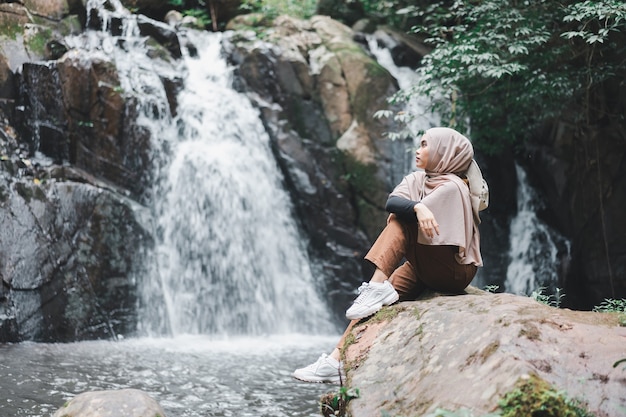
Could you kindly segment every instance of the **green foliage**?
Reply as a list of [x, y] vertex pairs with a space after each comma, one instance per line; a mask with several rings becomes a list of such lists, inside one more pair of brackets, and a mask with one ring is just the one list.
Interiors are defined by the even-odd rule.
[[548, 383], [534, 375], [527, 379], [520, 381], [515, 389], [503, 397], [499, 403], [502, 417], [526, 417], [531, 416], [554, 417], [594, 417], [575, 401], [568, 399], [564, 393], [555, 391]]
[[532, 129], [548, 119], [560, 115], [568, 103], [583, 99], [583, 106], [589, 107], [590, 99], [587, 93], [594, 86], [623, 72], [625, 47], [623, 41], [626, 7], [622, 1], [615, 0], [596, 2], [567, 0], [563, 2], [544, 0], [527, 1], [503, 0], [489, 0], [474, 2], [441, 0], [424, 7], [405, 7], [399, 11], [420, 21], [412, 30], [423, 36], [434, 49], [423, 60], [418, 72], [422, 76], [417, 85], [394, 96], [391, 102], [402, 102], [416, 94], [431, 97], [433, 110], [440, 114], [443, 122], [464, 132], [471, 130], [477, 146], [487, 152], [495, 153], [507, 145], [528, 137]]
[[626, 299], [606, 299], [599, 305], [594, 307], [593, 311], [607, 313], [619, 313], [618, 320], [621, 327], [626, 327]]
[[15, 21], [9, 21], [7, 22], [3, 22], [3, 24], [0, 28], [0, 36], [15, 40], [18, 33], [23, 33], [23, 28], [21, 24]]
[[201, 26], [206, 28], [210, 26], [212, 22], [209, 12], [209, 7], [208, 0], [168, 0], [169, 4], [186, 16], [190, 16], [196, 18]]
[[401, 30], [409, 30], [412, 26], [418, 22], [422, 10], [415, 0], [397, 0], [393, 1], [383, 0], [361, 0], [362, 8], [368, 16], [379, 23], [387, 24]]
[[309, 18], [315, 14], [317, 4], [317, 0], [302, 0], [298, 1], [294, 0], [244, 0], [240, 6], [242, 10], [248, 13], [261, 13], [272, 19], [282, 14], [288, 15], [296, 18], [305, 19]]
[[320, 403], [320, 411], [324, 417], [334, 416], [343, 417], [347, 415], [347, 405], [352, 399], [359, 398], [360, 393], [358, 388], [348, 388], [342, 385], [337, 393], [329, 393], [323, 396], [322, 397]]
[[622, 312], [626, 313], [626, 299], [606, 299], [599, 305], [594, 307], [592, 311], [601, 312]]
[[25, 40], [27, 45], [30, 50], [40, 55], [43, 55], [46, 49], [46, 45], [52, 37], [52, 32], [50, 29], [39, 27], [34, 33], [26, 37]]
[[530, 297], [539, 302], [546, 305], [554, 307], [559, 308], [561, 304], [561, 299], [566, 295], [561, 293], [562, 289], [556, 288], [556, 294], [546, 294], [545, 292], [547, 288], [545, 287], [541, 287], [531, 293]]

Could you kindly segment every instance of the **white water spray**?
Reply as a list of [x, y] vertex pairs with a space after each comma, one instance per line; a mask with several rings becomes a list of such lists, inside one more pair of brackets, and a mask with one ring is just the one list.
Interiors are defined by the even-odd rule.
[[[388, 48], [380, 46], [375, 36], [368, 36], [367, 39], [369, 48], [379, 64], [385, 68], [397, 81], [400, 89], [408, 91], [419, 82], [420, 76], [415, 70], [409, 67], [402, 66], [400, 67], [396, 65]], [[440, 126], [441, 120], [437, 114], [430, 111], [430, 99], [424, 96], [413, 94], [407, 103], [405, 112], [410, 116], [407, 127], [413, 135], [430, 128]]]
[[561, 264], [559, 248], [565, 248], [566, 256], [569, 257], [569, 242], [548, 226], [537, 217], [538, 197], [534, 191], [529, 185], [524, 170], [516, 164], [516, 172], [518, 180], [517, 203], [517, 214], [510, 224], [510, 249], [509, 253], [510, 261], [507, 271], [505, 290], [510, 293], [522, 295], [529, 295], [540, 288], [555, 289], [558, 282], [559, 270]]
[[[152, 336], [191, 334], [229, 335], [238, 334], [329, 333], [334, 331], [326, 305], [321, 300], [314, 282], [305, 247], [295, 222], [291, 203], [282, 183], [282, 177], [271, 152], [269, 140], [258, 114], [246, 96], [234, 91], [231, 85], [231, 71], [221, 53], [221, 35], [192, 31], [186, 32], [185, 45], [192, 45], [193, 57], [183, 48], [183, 61], [177, 69], [149, 57], [145, 39], [139, 36], [135, 17], [123, 9], [117, 0], [104, 1], [90, 0], [88, 4], [103, 20], [102, 31], [93, 31], [79, 40], [85, 48], [115, 61], [123, 91], [136, 101], [139, 115], [137, 126], [149, 134], [153, 147], [154, 185], [152, 190], [154, 250], [146, 259], [145, 276], [140, 279], [140, 333]], [[172, 116], [162, 80], [183, 74], [183, 87], [178, 95], [176, 116]], [[123, 21], [121, 35], [115, 36], [105, 32], [111, 19]]]

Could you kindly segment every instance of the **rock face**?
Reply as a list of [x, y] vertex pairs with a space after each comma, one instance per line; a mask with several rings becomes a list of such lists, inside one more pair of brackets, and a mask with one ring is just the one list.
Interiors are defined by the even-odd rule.
[[[545, 207], [541, 215], [572, 240], [571, 263], [563, 273], [563, 286], [574, 305], [582, 309], [589, 309], [598, 304], [605, 298], [626, 298], [626, 244], [623, 239], [626, 234], [626, 223], [623, 219], [626, 194], [626, 130], [622, 115], [626, 112], [626, 91], [624, 85], [605, 85], [603, 89], [595, 92], [600, 103], [606, 103], [607, 107], [600, 105], [592, 111], [590, 124], [583, 129], [576, 128], [574, 122], [566, 118], [550, 124], [526, 146], [524, 163], [534, 186], [545, 196]], [[567, 114], [573, 115], [583, 112], [575, 108]]]
[[401, 303], [386, 309], [387, 321], [368, 320], [353, 329], [356, 341], [345, 350], [349, 387], [360, 388], [360, 398], [349, 403], [353, 417], [375, 417], [385, 411], [394, 416], [424, 415], [438, 408], [450, 410], [471, 409], [476, 417], [493, 411], [504, 394], [513, 390], [518, 379], [536, 375], [566, 394], [567, 398], [580, 400], [596, 417], [614, 417], [623, 414], [626, 409], [626, 370], [624, 366], [612, 367], [616, 361], [626, 358], [626, 327], [619, 327], [617, 315], [610, 313], [579, 312], [545, 306], [527, 297], [483, 292], [470, 287], [467, 294], [456, 296], [429, 295], [417, 301]]
[[127, 417], [167, 417], [159, 404], [147, 394], [139, 390], [131, 389], [125, 389], [123, 390], [86, 392], [78, 395], [62, 407], [56, 411], [53, 417], [118, 417], [122, 416]]
[[[4, 195], [0, 201], [1, 253], [0, 274], [3, 284], [1, 292], [0, 305], [3, 311], [0, 335], [4, 341], [37, 340], [54, 342], [116, 337], [134, 331], [136, 297], [135, 276], [143, 249], [149, 246], [150, 238], [141, 222], [142, 207], [92, 178], [92, 184], [70, 181], [81, 179], [80, 172], [65, 168], [57, 168], [50, 171], [54, 178], [31, 178], [17, 179], [0, 177], [0, 188]], [[3, 167], [13, 169], [11, 161], [3, 161]], [[84, 174], [82, 178], [91, 178]]]
[[[66, 53], [59, 46], [60, 56], [53, 59], [30, 42], [8, 40], [2, 44], [4, 68], [11, 75], [5, 78], [4, 87], [14, 85], [19, 88], [0, 88], [7, 96], [0, 100], [5, 106], [1, 108], [0, 221], [3, 231], [0, 235], [0, 275], [3, 285], [0, 291], [0, 338], [4, 341], [36, 340], [41, 341], [67, 341], [115, 337], [134, 332], [136, 328], [138, 270], [143, 263], [144, 254], [151, 242], [144, 198], [151, 168], [149, 135], [137, 125], [137, 97], [121, 89], [116, 66], [108, 56], [74, 49]], [[65, 35], [63, 23], [73, 19], [68, 15], [72, 10], [85, 11], [72, 2], [57, 1], [37, 8], [37, 13], [49, 13], [50, 23], [44, 27], [30, 22], [31, 15], [22, 5], [9, 4], [0, 9], [0, 19], [16, 26], [26, 18], [24, 37], [30, 32], [30, 24], [37, 28], [39, 34], [47, 33], [47, 47]], [[144, 17], [139, 24], [141, 30], [164, 43], [153, 41], [149, 50], [164, 67], [172, 56], [181, 56], [175, 33], [165, 25]], [[178, 80], [164, 77], [162, 81], [173, 109]], [[91, 14], [91, 26], [103, 20], [98, 16]], [[86, 21], [84, 15], [75, 21]]]
[[[407, 170], [406, 160], [411, 157], [405, 151], [411, 142], [398, 141], [394, 142], [384, 139], [384, 132], [391, 130], [390, 122], [374, 120], [372, 116], [376, 111], [388, 107], [384, 99], [397, 90], [396, 82], [387, 71], [378, 64], [355, 39], [351, 29], [327, 17], [315, 16], [309, 22], [282, 16], [270, 24], [253, 16], [241, 16], [230, 23], [229, 28], [241, 30], [231, 38], [230, 56], [237, 69], [241, 87], [261, 110], [261, 116], [272, 140], [277, 160], [285, 174], [288, 188], [296, 205], [297, 217], [310, 239], [312, 257], [321, 268], [317, 273], [326, 280], [325, 291], [332, 298], [339, 314], [351, 297], [355, 285], [364, 278], [362, 256], [382, 227], [386, 218], [384, 207], [387, 195]], [[247, 36], [244, 30], [250, 26], [267, 32], [269, 42], [260, 42], [255, 35]]]

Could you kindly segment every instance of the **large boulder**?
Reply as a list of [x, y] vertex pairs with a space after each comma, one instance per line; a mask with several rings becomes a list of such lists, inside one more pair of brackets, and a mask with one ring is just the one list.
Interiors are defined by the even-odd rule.
[[[135, 332], [136, 326], [137, 275], [146, 248], [151, 242], [143, 216], [146, 210], [113, 188], [74, 168], [55, 166], [34, 170], [27, 159], [15, 161], [8, 159], [2, 162], [0, 181], [0, 227], [3, 231], [0, 235], [0, 276], [3, 285], [0, 300], [3, 313], [0, 319], [3, 341], [35, 340], [51, 342], [106, 338], [114, 339]], [[19, 171], [32, 171], [19, 178], [9, 176]]]
[[166, 417], [165, 413], [157, 401], [144, 392], [136, 389], [123, 389], [121, 390], [114, 390], [86, 392], [78, 395], [72, 399], [54, 413], [52, 417], [162, 417]]
[[497, 409], [498, 401], [525, 381], [542, 381], [571, 400], [577, 400], [597, 417], [614, 417], [623, 414], [626, 409], [626, 367], [613, 365], [626, 357], [626, 335], [625, 318], [615, 313], [580, 312], [546, 306], [530, 298], [508, 294], [492, 294], [470, 287], [467, 294], [455, 296], [427, 295], [417, 301], [400, 303], [384, 310], [372, 319], [354, 327], [352, 341], [345, 350], [348, 387], [360, 389], [360, 397], [350, 402], [352, 417], [375, 417], [384, 412], [390, 415], [425, 415], [439, 408], [449, 410], [470, 409], [476, 415], [482, 415]]

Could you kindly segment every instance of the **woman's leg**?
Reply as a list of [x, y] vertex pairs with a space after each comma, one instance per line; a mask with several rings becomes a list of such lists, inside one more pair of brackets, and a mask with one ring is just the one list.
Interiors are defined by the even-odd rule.
[[[405, 256], [408, 241], [416, 242], [417, 237], [411, 233], [410, 228], [392, 217], [368, 253], [365, 258], [374, 264], [376, 269], [368, 285], [387, 282], [386, 286], [392, 287], [388, 282], [393, 279], [400, 285], [399, 290], [403, 292], [408, 291], [411, 287], [410, 283], [413, 272], [412, 266], [405, 264], [397, 268]], [[315, 363], [298, 369], [294, 372], [293, 376], [298, 379], [309, 382], [338, 382], [341, 365], [340, 351], [344, 344], [346, 338], [351, 332], [353, 327], [360, 319], [355, 319], [350, 322], [336, 346], [329, 356], [322, 354]], [[398, 293], [392, 288], [391, 289], [397, 298]], [[417, 223], [414, 228], [417, 229]]]
[[414, 223], [414, 233], [410, 224], [397, 220], [393, 215], [370, 249], [365, 258], [375, 266], [376, 270], [368, 283], [364, 283], [359, 289], [359, 295], [346, 312], [346, 317], [351, 320], [360, 319], [374, 314], [383, 306], [395, 303], [400, 297], [393, 284], [393, 275], [404, 258], [410, 245], [411, 239], [417, 239], [417, 224]]
[[[372, 281], [377, 282], [382, 282], [390, 276], [400, 264], [405, 256], [408, 243], [413, 236], [411, 225], [406, 224], [393, 217], [392, 217], [378, 237], [364, 258], [372, 263], [377, 269], [372, 277]], [[415, 242], [417, 238], [417, 223], [415, 223]]]

